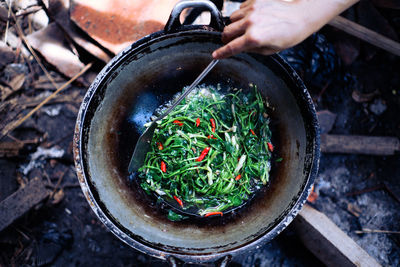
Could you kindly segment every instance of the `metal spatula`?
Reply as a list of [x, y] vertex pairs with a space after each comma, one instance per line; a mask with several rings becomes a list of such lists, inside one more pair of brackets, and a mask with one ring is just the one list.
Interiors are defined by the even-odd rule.
[[128, 173], [137, 172], [139, 168], [143, 165], [146, 155], [150, 149], [151, 141], [153, 137], [154, 132], [157, 126], [156, 121], [163, 119], [166, 116], [191, 92], [218, 62], [219, 60], [214, 59], [211, 62], [195, 80], [185, 92], [178, 98], [176, 102], [171, 105], [164, 113], [157, 117], [143, 133], [139, 138], [137, 142], [132, 156], [128, 168]]

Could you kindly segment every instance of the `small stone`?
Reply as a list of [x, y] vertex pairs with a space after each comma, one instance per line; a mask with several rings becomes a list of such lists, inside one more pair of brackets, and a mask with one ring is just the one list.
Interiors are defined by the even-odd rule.
[[321, 133], [326, 133], [330, 132], [334, 125], [337, 115], [333, 113], [328, 110], [317, 111], [317, 115], [320, 125]]
[[375, 99], [372, 104], [369, 105], [369, 107], [370, 111], [376, 115], [380, 115], [387, 110], [387, 106], [384, 100], [382, 99]]
[[19, 45], [20, 47], [21, 42], [20, 38], [14, 33], [10, 30], [7, 34], [7, 39], [5, 40], [8, 45], [12, 48], [16, 49]]
[[14, 29], [10, 27], [10, 29], [7, 34], [7, 37], [5, 41], [9, 46], [10, 47], [15, 50], [19, 48], [22, 54], [25, 58], [29, 58], [31, 55], [27, 48], [23, 45], [20, 37], [18, 37], [14, 31]]
[[45, 107], [47, 108], [42, 108], [42, 109], [48, 116], [53, 117], [58, 116], [60, 113], [62, 106], [60, 105], [54, 105], [56, 106]]

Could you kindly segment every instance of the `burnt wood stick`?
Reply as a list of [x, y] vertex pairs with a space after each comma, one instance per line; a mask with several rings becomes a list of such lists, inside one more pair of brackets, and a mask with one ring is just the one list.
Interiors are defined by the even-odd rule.
[[375, 155], [379, 155], [383, 156], [388, 155], [393, 155], [400, 150], [400, 142], [398, 138], [394, 137], [369, 136], [347, 135], [340, 135], [322, 134], [321, 137], [321, 151], [325, 153], [343, 153], [356, 154]]
[[0, 142], [0, 158], [8, 158], [24, 156], [29, 151], [38, 144], [39, 140], [40, 139], [36, 139], [34, 140], [14, 141], [12, 141]]
[[37, 204], [47, 198], [50, 194], [50, 190], [46, 188], [46, 184], [42, 180], [38, 178], [34, 178], [24, 187], [18, 190], [8, 197], [1, 202], [0, 203], [0, 232], [7, 227]]
[[23, 148], [24, 147], [24, 143], [20, 142], [21, 143], [15, 142], [0, 142], [0, 158], [7, 157], [15, 157], [19, 156], [20, 152]]
[[328, 24], [349, 34], [369, 43], [375, 46], [385, 50], [398, 56], [400, 56], [400, 43], [397, 42], [365, 27], [360, 25], [341, 16], [337, 16], [328, 23]]
[[367, 266], [372, 267], [381, 265], [346, 234], [324, 214], [307, 205], [305, 205], [293, 222], [291, 226], [304, 244], [313, 254], [327, 266], [339, 266], [343, 267], [348, 266]]

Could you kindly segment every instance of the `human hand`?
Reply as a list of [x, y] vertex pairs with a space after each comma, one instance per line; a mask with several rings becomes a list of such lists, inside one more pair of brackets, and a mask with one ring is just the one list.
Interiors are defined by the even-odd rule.
[[233, 12], [230, 18], [232, 22], [230, 25], [226, 26], [222, 34], [222, 41], [226, 44], [212, 53], [213, 57], [217, 59], [222, 59], [243, 52], [253, 52], [268, 55], [272, 54], [293, 46], [299, 43], [315, 32], [337, 15], [359, 0], [248, 0], [240, 6], [240, 9]]

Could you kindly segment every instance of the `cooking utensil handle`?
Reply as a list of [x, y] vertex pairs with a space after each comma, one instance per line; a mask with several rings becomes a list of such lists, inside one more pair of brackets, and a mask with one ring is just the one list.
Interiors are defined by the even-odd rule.
[[[169, 266], [174, 267], [182, 267], [183, 265], [187, 265], [187, 263], [173, 256], [169, 256], [167, 259]], [[215, 261], [214, 263], [216, 267], [227, 267], [228, 265], [231, 261], [232, 257], [231, 255], [227, 255]]]
[[182, 25], [179, 18], [182, 11], [186, 8], [202, 8], [210, 11], [211, 17], [210, 26], [216, 30], [223, 32], [224, 25], [221, 13], [215, 5], [215, 4], [210, 1], [206, 0], [197, 0], [195, 1], [185, 0], [177, 3], [171, 12], [169, 19], [166, 24], [164, 31], [168, 33], [176, 31]]
[[195, 80], [179, 97], [168, 109], [156, 118], [152, 123], [152, 126], [157, 121], [162, 119], [167, 115], [195, 88], [203, 79], [213, 68], [219, 61], [218, 59], [213, 59], [209, 64]]

